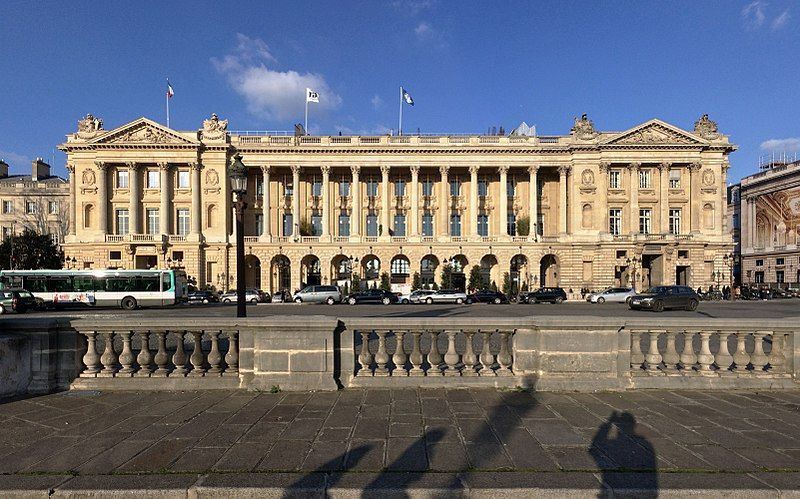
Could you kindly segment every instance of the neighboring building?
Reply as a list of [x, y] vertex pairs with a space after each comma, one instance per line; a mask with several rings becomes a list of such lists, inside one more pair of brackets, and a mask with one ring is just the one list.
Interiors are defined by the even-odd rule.
[[502, 284], [505, 272], [518, 285], [599, 288], [636, 279], [638, 288], [658, 283], [708, 287], [713, 272], [728, 268], [722, 257], [733, 250], [730, 233], [726, 229], [726, 181], [729, 154], [736, 149], [706, 115], [696, 122], [693, 133], [654, 119], [623, 132], [598, 132], [585, 114], [565, 136], [303, 136], [228, 133], [227, 122], [212, 115], [198, 131], [174, 131], [143, 117], [108, 132], [99, 120], [89, 114], [59, 148], [67, 153], [75, 211], [65, 250], [86, 268], [184, 266], [198, 285], [226, 289], [234, 285], [235, 258], [231, 198], [227, 172], [235, 154], [240, 153], [249, 169], [245, 219], [247, 285], [275, 292], [315, 283], [347, 283], [355, 272], [361, 280], [373, 281], [386, 271], [396, 289], [407, 289], [417, 271], [425, 283], [438, 282], [444, 262], [453, 264], [455, 286], [463, 286], [470, 267], [479, 265], [486, 283]]
[[51, 167], [40, 158], [32, 161], [31, 175], [9, 175], [9, 165], [0, 160], [0, 231], [3, 238], [29, 229], [39, 233], [50, 234], [58, 245], [62, 243], [69, 224], [69, 183], [64, 179], [50, 174]]
[[749, 176], [742, 179], [740, 192], [742, 220], [742, 280], [744, 284], [764, 284], [774, 287], [797, 287], [800, 280], [800, 161], [789, 163], [771, 163], [762, 167], [763, 171]]
[[732, 253], [733, 257], [732, 261], [727, 261], [730, 267], [729, 272], [733, 274], [733, 281], [735, 285], [742, 285], [741, 272], [741, 234], [742, 230], [741, 205], [741, 184], [734, 184], [727, 187], [728, 218], [727, 223], [730, 230], [733, 242], [734, 248]]

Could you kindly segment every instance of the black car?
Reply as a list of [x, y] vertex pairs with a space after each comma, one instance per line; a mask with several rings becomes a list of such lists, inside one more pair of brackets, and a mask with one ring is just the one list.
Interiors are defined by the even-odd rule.
[[520, 303], [531, 303], [533, 304], [543, 302], [548, 302], [557, 304], [561, 303], [567, 299], [566, 293], [562, 288], [556, 287], [543, 287], [520, 297]]
[[347, 303], [351, 305], [355, 305], [359, 303], [381, 303], [385, 305], [393, 304], [398, 302], [398, 296], [391, 292], [379, 289], [372, 289], [362, 292], [350, 294], [347, 298]]
[[33, 295], [27, 290], [14, 288], [16, 289], [6, 289], [0, 290], [0, 314], [11, 312], [23, 313], [29, 310], [35, 310], [37, 307], [37, 302]]
[[638, 310], [645, 309], [660, 312], [666, 309], [682, 309], [693, 311], [697, 308], [699, 301], [699, 297], [695, 291], [689, 287], [685, 286], [656, 286], [650, 288], [642, 294], [633, 295], [629, 301], [629, 308], [633, 310]]
[[188, 293], [187, 298], [189, 303], [202, 303], [206, 304], [219, 302], [219, 297], [214, 293], [210, 291], [193, 291]]
[[491, 303], [495, 304], [508, 303], [509, 301], [507, 297], [504, 293], [487, 289], [483, 289], [475, 292], [475, 293], [468, 295], [466, 302], [469, 303]]

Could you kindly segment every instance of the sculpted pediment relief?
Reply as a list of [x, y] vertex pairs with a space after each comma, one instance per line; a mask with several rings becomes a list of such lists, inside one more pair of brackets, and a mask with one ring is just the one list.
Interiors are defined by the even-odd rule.
[[693, 135], [678, 128], [658, 120], [651, 120], [651, 121], [624, 132], [607, 141], [606, 144], [623, 145], [660, 145], [664, 144], [675, 145], [704, 145], [705, 143]]
[[184, 145], [198, 145], [198, 142], [189, 140], [172, 130], [150, 120], [145, 118], [140, 119], [120, 127], [90, 142], [97, 144], [139, 144], [156, 145], [161, 144]]

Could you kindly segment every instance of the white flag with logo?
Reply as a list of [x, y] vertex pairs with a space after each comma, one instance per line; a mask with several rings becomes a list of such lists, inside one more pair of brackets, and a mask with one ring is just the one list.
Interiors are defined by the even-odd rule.
[[306, 102], [310, 102], [319, 103], [319, 97], [318, 93], [314, 91], [309, 88], [307, 88]]

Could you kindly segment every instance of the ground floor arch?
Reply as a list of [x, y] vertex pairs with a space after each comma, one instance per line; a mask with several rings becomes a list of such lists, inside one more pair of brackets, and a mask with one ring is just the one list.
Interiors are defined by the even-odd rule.
[[375, 254], [368, 254], [361, 258], [361, 264], [362, 278], [366, 281], [375, 281], [379, 279], [381, 268], [381, 261]]
[[481, 279], [480, 288], [485, 289], [491, 288], [493, 283], [496, 287], [500, 285], [499, 267], [497, 258], [495, 255], [489, 254], [481, 258], [479, 266]]
[[261, 289], [261, 263], [259, 258], [254, 255], [250, 254], [245, 257], [245, 284], [247, 289]]
[[291, 292], [291, 262], [287, 256], [283, 255], [276, 255], [272, 260], [270, 266], [270, 292], [274, 294], [278, 292], [285, 291]]
[[557, 256], [553, 254], [545, 254], [540, 260], [539, 281], [543, 287], [555, 287], [559, 286], [560, 278], [560, 264]]
[[420, 275], [422, 287], [428, 288], [432, 288], [435, 283], [436, 277], [436, 272], [440, 262], [438, 258], [435, 255], [429, 254], [423, 257], [420, 261]]
[[525, 255], [517, 254], [512, 257], [509, 263], [509, 274], [511, 287], [510, 292], [513, 295], [517, 295], [523, 292], [529, 291], [532, 287], [530, 271], [528, 263], [528, 259]]
[[306, 286], [322, 284], [321, 280], [321, 263], [319, 258], [315, 255], [306, 255], [301, 261], [301, 288]]

